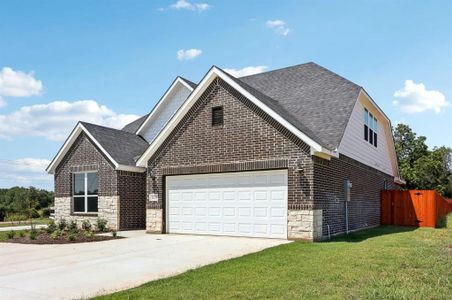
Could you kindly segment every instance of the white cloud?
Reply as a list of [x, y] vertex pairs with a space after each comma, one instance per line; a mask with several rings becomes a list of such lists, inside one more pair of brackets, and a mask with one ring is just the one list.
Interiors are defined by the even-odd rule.
[[0, 72], [0, 106], [7, 105], [3, 97], [27, 97], [36, 95], [40, 95], [43, 89], [43, 85], [42, 82], [34, 78], [33, 72], [27, 73], [20, 71], [16, 71], [8, 67], [4, 67]]
[[437, 113], [439, 113], [443, 107], [444, 108], [450, 105], [446, 100], [445, 96], [440, 91], [432, 90], [427, 90], [423, 83], [416, 84], [411, 80], [406, 80], [403, 88], [399, 90], [394, 93], [395, 100], [393, 102], [394, 105], [399, 107], [402, 112], [411, 113], [416, 113], [423, 112], [429, 110], [433, 110]]
[[178, 0], [177, 2], [171, 5], [170, 6], [171, 9], [182, 10], [200, 11], [204, 11], [209, 9], [210, 7], [210, 5], [206, 3], [190, 3], [189, 1], [185, 0]]
[[189, 60], [193, 59], [202, 54], [202, 50], [198, 49], [189, 49], [187, 50], [181, 49], [177, 51], [177, 59], [181, 61], [185, 60]]
[[0, 108], [6, 106], [7, 104], [4, 99], [0, 96]]
[[50, 163], [50, 161], [46, 159], [26, 158], [11, 160], [0, 159], [0, 184], [7, 186], [27, 186], [31, 185], [39, 187], [51, 188], [51, 184], [53, 179], [53, 176], [46, 173], [45, 169]]
[[277, 33], [283, 36], [287, 36], [290, 32], [292, 30], [288, 28], [283, 20], [269, 20], [266, 22], [266, 26], [271, 29], [272, 29]]
[[231, 69], [225, 68], [224, 71], [235, 77], [241, 77], [256, 74], [264, 72], [267, 68], [267, 66], [250, 66], [240, 69]]
[[114, 128], [120, 128], [140, 117], [132, 114], [118, 114], [105, 106], [99, 104], [93, 100], [82, 100], [73, 102], [63, 101], [56, 101], [45, 104], [38, 104], [30, 106], [25, 106], [7, 115], [0, 115], [0, 137], [9, 139], [15, 136], [34, 136], [43, 137], [50, 140], [60, 141], [65, 139], [78, 121], [84, 121]]

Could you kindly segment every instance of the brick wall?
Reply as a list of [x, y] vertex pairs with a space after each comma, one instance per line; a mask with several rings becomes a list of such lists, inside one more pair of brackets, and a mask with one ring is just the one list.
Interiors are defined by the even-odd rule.
[[362, 228], [376, 226], [380, 224], [380, 190], [384, 189], [386, 180], [386, 188], [391, 189], [397, 188], [393, 181], [393, 177], [363, 164], [341, 154], [339, 158], [332, 158], [330, 162], [319, 158], [314, 158], [314, 187], [315, 209], [323, 209], [323, 235], [327, 235], [328, 225], [330, 226], [330, 234], [345, 233], [345, 198], [344, 183], [348, 178], [352, 183], [351, 196], [351, 200], [348, 204], [349, 224], [349, 230], [356, 230]]
[[120, 223], [120, 230], [131, 229], [145, 229], [146, 225], [146, 174], [144, 173], [129, 172], [123, 171], [118, 171], [118, 191], [120, 198]]
[[72, 196], [72, 178], [71, 174], [74, 172], [87, 171], [98, 171], [98, 190], [99, 196], [112, 196], [117, 194], [117, 178], [116, 173], [112, 165], [102, 154], [84, 133], [81, 133], [56, 169], [54, 177], [55, 181], [55, 197], [63, 197]]
[[[288, 169], [288, 199], [290, 204], [300, 209], [313, 206], [312, 181], [312, 161], [309, 154], [309, 147], [264, 113], [247, 99], [242, 96], [221, 80], [215, 80], [204, 93], [153, 157], [149, 161], [149, 173], [153, 176], [148, 176], [147, 185], [148, 192], [158, 194], [160, 201], [153, 203], [148, 203], [148, 207], [157, 209], [163, 207], [164, 176], [172, 174], [192, 174], [235, 171], [275, 169], [283, 168]], [[223, 106], [224, 114], [224, 126], [211, 126], [211, 109], [216, 106]], [[303, 164], [303, 173], [298, 169]]]

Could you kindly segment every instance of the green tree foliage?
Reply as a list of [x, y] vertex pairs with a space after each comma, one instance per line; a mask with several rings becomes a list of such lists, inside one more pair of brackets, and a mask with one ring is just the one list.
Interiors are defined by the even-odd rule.
[[452, 197], [452, 149], [444, 146], [440, 147], [435, 147], [430, 151], [425, 143], [427, 137], [421, 136], [417, 136], [408, 125], [402, 124], [398, 124], [394, 131], [394, 136], [395, 146], [400, 172], [400, 176], [407, 181], [405, 188], [410, 189], [435, 189], [440, 193], [447, 197]]
[[53, 205], [54, 197], [54, 193], [49, 191], [32, 187], [27, 188], [21, 187], [14, 187], [7, 189], [0, 189], [0, 221], [3, 221], [8, 215], [15, 214], [23, 215], [28, 218], [30, 216], [35, 217], [39, 216], [38, 211], [45, 209]]

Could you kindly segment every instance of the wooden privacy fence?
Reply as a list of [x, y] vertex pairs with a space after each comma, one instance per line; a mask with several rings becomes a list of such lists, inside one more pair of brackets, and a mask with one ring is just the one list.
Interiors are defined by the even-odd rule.
[[451, 203], [436, 192], [432, 190], [383, 190], [381, 193], [381, 225], [388, 225], [414, 226], [421, 227], [436, 227], [439, 225], [439, 221], [452, 211], [452, 207]]

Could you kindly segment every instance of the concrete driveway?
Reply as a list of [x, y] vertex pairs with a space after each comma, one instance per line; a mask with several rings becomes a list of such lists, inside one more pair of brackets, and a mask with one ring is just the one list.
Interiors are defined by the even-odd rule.
[[82, 298], [130, 288], [149, 281], [177, 274], [197, 267], [240, 256], [285, 243], [289, 241], [251, 238], [179, 235], [154, 235], [146, 234], [142, 231], [130, 231], [120, 233], [125, 239], [88, 243], [60, 245], [31, 245], [0, 243], [0, 299], [65, 299]]

